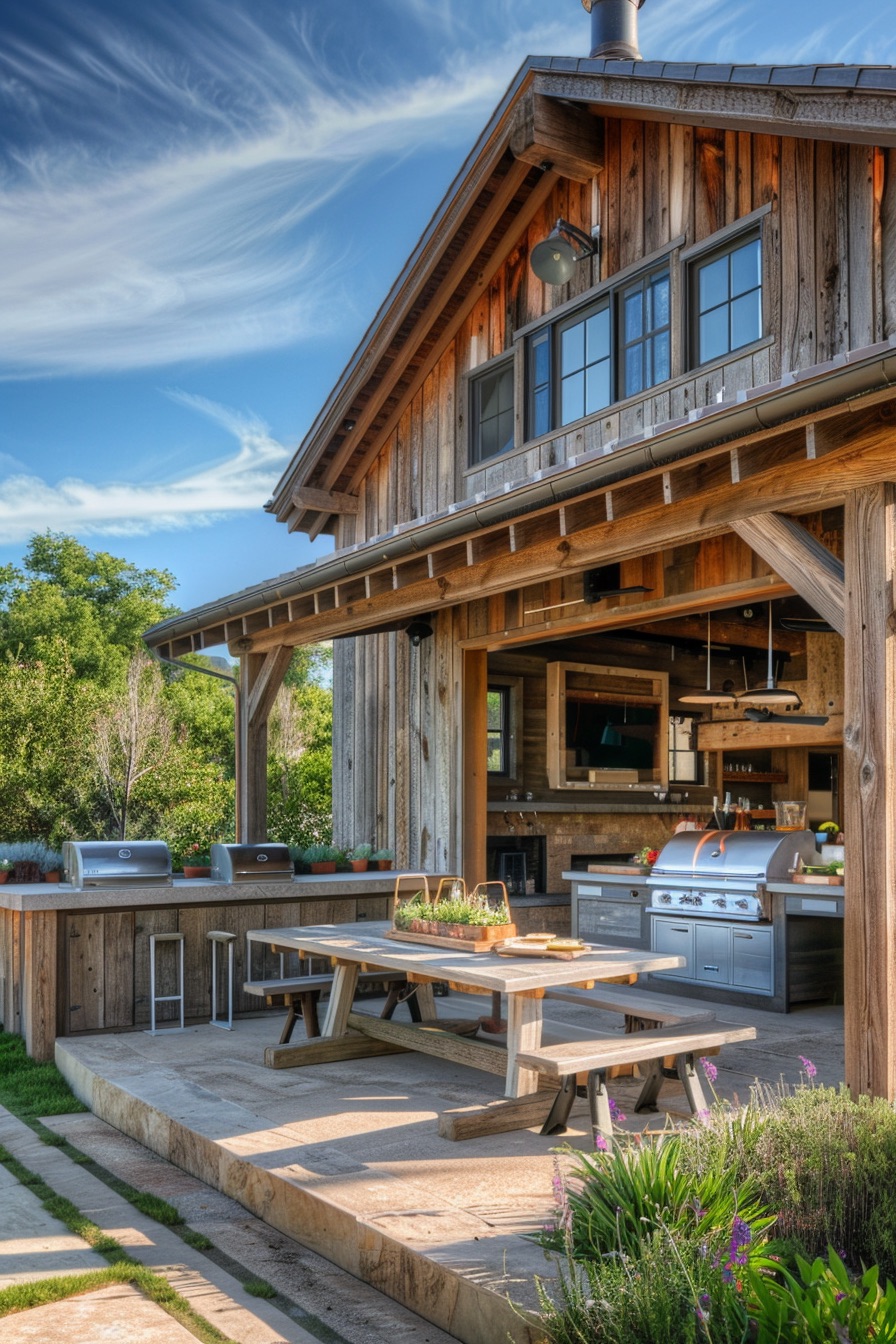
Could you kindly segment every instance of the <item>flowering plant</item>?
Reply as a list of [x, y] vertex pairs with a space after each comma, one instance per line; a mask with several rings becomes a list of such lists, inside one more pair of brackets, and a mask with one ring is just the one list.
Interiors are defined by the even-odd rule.
[[658, 859], [660, 852], [658, 848], [653, 848], [649, 846], [643, 846], [633, 857], [633, 862], [640, 865], [652, 867]]

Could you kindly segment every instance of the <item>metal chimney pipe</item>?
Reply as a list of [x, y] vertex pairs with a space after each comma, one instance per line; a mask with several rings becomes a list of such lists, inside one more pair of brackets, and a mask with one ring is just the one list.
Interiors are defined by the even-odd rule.
[[641, 54], [638, 48], [638, 31], [637, 14], [645, 0], [582, 0], [583, 7], [591, 13], [592, 33], [592, 44], [591, 57], [640, 60]]

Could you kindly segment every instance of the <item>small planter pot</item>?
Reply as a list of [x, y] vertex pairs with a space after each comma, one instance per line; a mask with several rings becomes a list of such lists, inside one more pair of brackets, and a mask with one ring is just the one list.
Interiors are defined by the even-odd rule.
[[211, 874], [211, 870], [210, 866], [189, 866], [185, 865], [183, 869], [183, 874], [186, 879], [209, 878]]
[[369, 860], [365, 858], [363, 859], [354, 859], [350, 860], [350, 864], [352, 872], [365, 872], [368, 870]]
[[379, 871], [387, 871], [393, 869], [393, 860], [389, 859], [380, 859], [378, 860], [371, 860], [376, 866]]
[[42, 881], [46, 883], [58, 883], [60, 880], [60, 874], [58, 870], [54, 870], [42, 874]]
[[330, 874], [336, 872], [336, 860], [328, 861], [312, 862], [310, 865], [310, 870], [312, 874]]
[[10, 872], [7, 870], [0, 870], [0, 884], [6, 883], [10, 876]]

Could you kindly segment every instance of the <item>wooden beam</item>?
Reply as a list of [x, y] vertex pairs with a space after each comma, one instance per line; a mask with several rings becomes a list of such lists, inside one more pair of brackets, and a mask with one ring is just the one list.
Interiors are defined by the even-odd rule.
[[845, 723], [843, 761], [843, 824], [849, 848], [845, 874], [844, 954], [845, 1080], [854, 1094], [865, 1093], [896, 1101], [896, 612], [896, 486], [888, 483], [858, 490], [846, 499], [844, 547], [848, 599], [845, 644]]
[[292, 491], [292, 503], [295, 508], [303, 510], [318, 510], [327, 514], [354, 515], [359, 514], [360, 502], [358, 496], [342, 492], [321, 490], [306, 486], [301, 486]]
[[461, 782], [463, 828], [462, 845], [462, 870], [469, 888], [486, 879], [487, 783], [487, 653], [483, 650], [463, 652], [462, 709], [463, 761]]
[[796, 521], [776, 513], [763, 513], [732, 521], [730, 526], [751, 548], [772, 566], [815, 611], [826, 619], [839, 634], [846, 634], [844, 571], [843, 563]]
[[536, 166], [548, 163], [564, 177], [580, 182], [588, 182], [604, 168], [603, 123], [586, 109], [545, 97], [530, 87], [519, 101], [510, 135], [510, 148], [515, 158]]
[[[844, 715], [831, 715], [825, 725], [800, 724], [798, 715], [794, 715], [794, 722], [768, 724], [744, 719], [721, 720], [699, 723], [697, 731], [698, 751], [719, 751], [779, 748], [794, 746], [838, 746], [843, 742], [844, 728]], [[750, 775], [744, 775], [745, 786]]]
[[262, 722], [266, 722], [281, 687], [293, 655], [293, 647], [280, 645], [267, 652], [261, 664], [253, 672], [248, 700], [248, 727], [253, 730]]

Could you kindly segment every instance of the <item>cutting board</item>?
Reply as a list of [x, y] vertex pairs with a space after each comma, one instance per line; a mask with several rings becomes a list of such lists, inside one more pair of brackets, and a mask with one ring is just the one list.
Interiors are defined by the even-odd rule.
[[588, 864], [587, 871], [591, 873], [623, 874], [628, 875], [644, 875], [652, 871], [647, 865], [625, 864]]
[[843, 886], [843, 874], [821, 874], [817, 875], [802, 873], [795, 873], [791, 875], [793, 883], [801, 884]]

